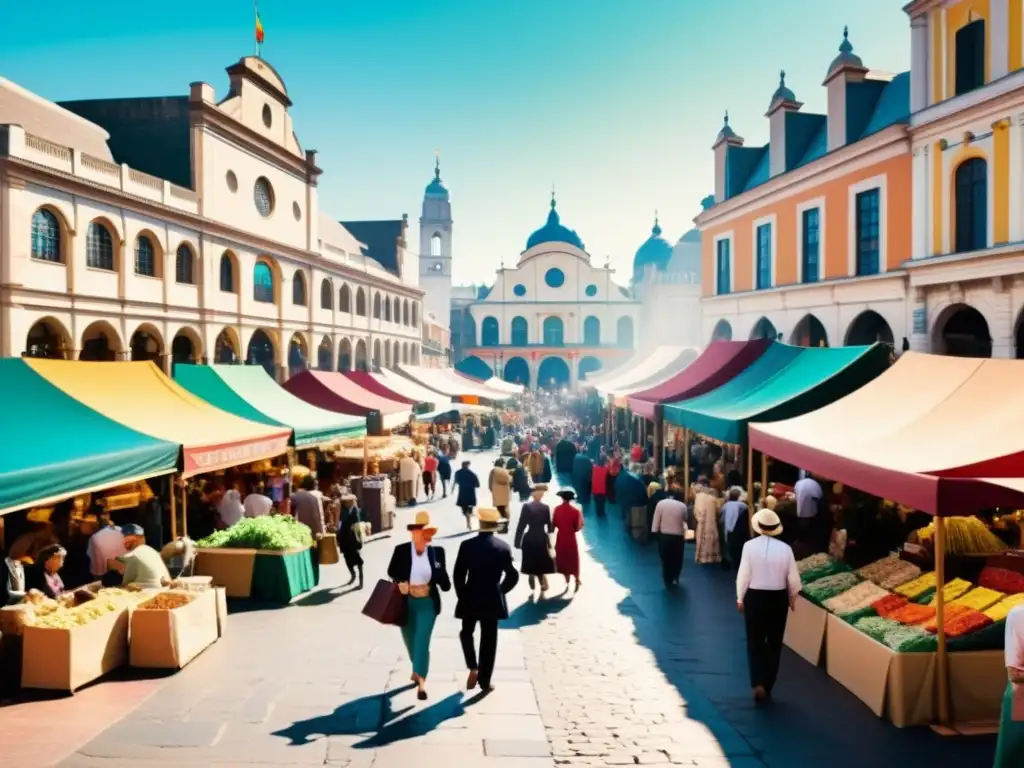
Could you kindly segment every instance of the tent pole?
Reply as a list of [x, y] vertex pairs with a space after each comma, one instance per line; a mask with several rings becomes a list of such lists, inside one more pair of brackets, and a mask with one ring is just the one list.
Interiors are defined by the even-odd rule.
[[188, 535], [187, 508], [187, 486], [183, 478], [181, 478], [181, 506], [182, 528], [182, 535], [187, 538]]
[[761, 459], [761, 475], [762, 497], [767, 496], [768, 478], [768, 456], [762, 452]]
[[935, 563], [936, 585], [937, 658], [938, 704], [940, 725], [949, 726], [951, 722], [949, 679], [949, 663], [944, 625], [945, 617], [945, 601], [944, 597], [946, 532], [944, 518], [936, 515], [935, 520]]
[[369, 457], [368, 446], [368, 435], [364, 435], [363, 444], [363, 476], [364, 478], [368, 476]]
[[[748, 517], [748, 525], [751, 536], [753, 532], [752, 523], [753, 514], [755, 513], [753, 481], [754, 466], [753, 461], [754, 451], [751, 444], [748, 441], [747, 448], [746, 477], [747, 481]], [[764, 495], [764, 489], [762, 486], [762, 504]]]
[[683, 457], [683, 482], [684, 498], [688, 504], [690, 482], [690, 432], [688, 428], [683, 428], [683, 435], [682, 447]]
[[178, 475], [177, 472], [170, 477], [170, 508], [169, 512], [171, 535], [171, 541], [177, 539], [177, 524], [176, 493], [175, 488]]
[[664, 457], [663, 453], [664, 439], [664, 422], [658, 418], [658, 414], [655, 412], [655, 421], [653, 422], [654, 432], [654, 447], [652, 459], [655, 461], [655, 466], [656, 474], [659, 474], [664, 468]]

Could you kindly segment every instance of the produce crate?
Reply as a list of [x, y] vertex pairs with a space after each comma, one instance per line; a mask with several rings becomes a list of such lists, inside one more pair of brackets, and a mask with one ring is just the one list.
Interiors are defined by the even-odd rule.
[[295, 597], [314, 588], [318, 584], [319, 570], [316, 548], [302, 548], [280, 551], [245, 549], [202, 549], [198, 551], [195, 569], [197, 574], [211, 577], [213, 585], [224, 588], [227, 597], [260, 599], [280, 603], [288, 603]]
[[225, 588], [227, 597], [238, 598], [247, 598], [251, 596], [254, 563], [256, 559], [257, 549], [238, 549], [224, 548], [222, 549], [198, 549], [196, 557], [194, 572], [198, 575], [211, 577], [212, 584]]
[[820, 666], [826, 633], [828, 614], [826, 610], [808, 600], [801, 595], [796, 598], [794, 611], [788, 614], [784, 639], [784, 644], [812, 665]]
[[125, 608], [97, 618], [83, 625], [68, 629], [25, 626], [23, 636], [23, 652], [22, 687], [72, 692], [128, 662], [129, 609]]
[[193, 598], [188, 604], [172, 609], [137, 609], [132, 611], [130, 626], [130, 665], [134, 667], [162, 669], [180, 669], [217, 640], [219, 636], [217, 606], [217, 597], [214, 589], [200, 592], [174, 591], [165, 594], [183, 594]]

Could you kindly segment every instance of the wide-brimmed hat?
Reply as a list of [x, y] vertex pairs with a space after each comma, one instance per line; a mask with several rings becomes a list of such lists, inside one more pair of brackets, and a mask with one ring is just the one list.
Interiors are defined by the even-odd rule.
[[782, 533], [783, 527], [779, 516], [771, 509], [765, 508], [760, 510], [753, 516], [751, 524], [755, 533], [767, 536], [777, 536]]
[[501, 516], [499, 512], [496, 508], [478, 507], [476, 511], [479, 523], [482, 525], [498, 525], [501, 521]]
[[560, 490], [555, 494], [566, 501], [571, 501], [575, 499], [577, 494], [572, 490]]
[[538, 483], [533, 485], [531, 489], [531, 493], [536, 493], [538, 492], [542, 493], [548, 491], [548, 485], [545, 483]]
[[407, 529], [411, 531], [416, 530], [422, 530], [431, 534], [436, 533], [438, 528], [431, 526], [430, 516], [428, 511], [424, 510], [417, 511], [413, 522], [407, 525]]

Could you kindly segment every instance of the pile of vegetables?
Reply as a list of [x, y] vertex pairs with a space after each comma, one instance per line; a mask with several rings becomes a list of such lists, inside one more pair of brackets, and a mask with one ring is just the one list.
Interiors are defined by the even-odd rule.
[[199, 548], [236, 548], [266, 550], [287, 550], [311, 547], [313, 543], [313, 537], [309, 527], [288, 516], [276, 515], [256, 518], [245, 518], [229, 528], [215, 532], [196, 543]]
[[821, 604], [830, 599], [839, 595], [857, 585], [861, 580], [853, 573], [849, 571], [827, 576], [804, 585], [803, 592], [811, 601]]
[[[35, 609], [35, 616], [25, 623], [34, 627], [63, 629], [70, 629], [84, 625], [102, 617], [133, 606], [146, 597], [142, 592], [113, 587], [99, 590], [94, 598], [74, 607], [70, 601], [59, 601], [53, 606], [54, 601], [42, 602]], [[41, 613], [40, 608], [46, 612]]]
[[137, 606], [137, 610], [173, 610], [187, 605], [194, 599], [194, 595], [187, 592], [175, 591], [167, 591], [158, 594]]

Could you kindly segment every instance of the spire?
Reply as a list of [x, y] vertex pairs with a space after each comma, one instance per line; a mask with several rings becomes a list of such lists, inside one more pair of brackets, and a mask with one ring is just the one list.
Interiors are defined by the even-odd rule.
[[440, 150], [435, 148], [435, 180], [440, 181]]
[[659, 218], [658, 211], [659, 210], [655, 209], [654, 214], [654, 224], [652, 228], [652, 237], [658, 237], [662, 234], [662, 230], [659, 223]]
[[844, 25], [843, 34], [843, 40], [839, 48], [840, 53], [848, 54], [853, 52], [853, 47], [848, 38], [849, 34], [848, 26]]
[[840, 70], [845, 68], [849, 68], [857, 70], [865, 70], [863, 62], [854, 52], [853, 46], [849, 39], [849, 31], [848, 26], [844, 26], [843, 33], [843, 39], [838, 49], [839, 53], [829, 66], [826, 83]]
[[799, 107], [795, 94], [786, 85], [786, 71], [781, 69], [780, 74], [779, 85], [772, 97], [769, 109], [769, 114], [773, 111], [776, 106], [780, 104], [795, 104]]
[[723, 140], [736, 137], [735, 133], [729, 124], [729, 114], [727, 109], [724, 114], [723, 125], [716, 139], [716, 145]]
[[551, 199], [550, 206], [553, 212], [556, 207], [556, 195], [555, 184], [552, 182]]

